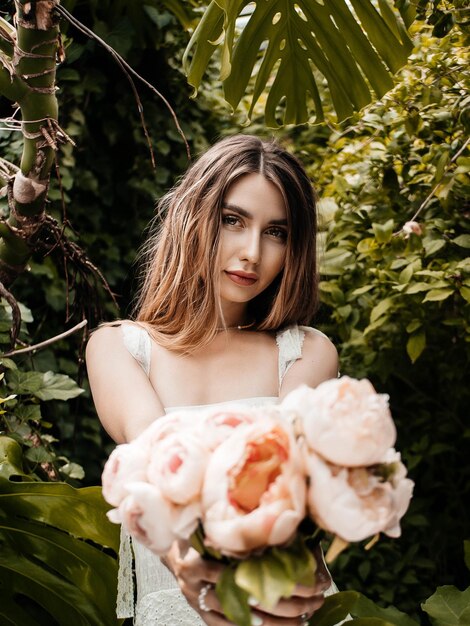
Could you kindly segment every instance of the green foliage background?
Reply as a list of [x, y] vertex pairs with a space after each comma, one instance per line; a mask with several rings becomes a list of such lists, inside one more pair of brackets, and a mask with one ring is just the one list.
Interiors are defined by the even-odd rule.
[[[358, 546], [341, 555], [332, 570], [339, 588], [357, 590], [383, 605], [392, 603], [412, 616], [437, 585], [454, 584], [461, 588], [469, 583], [461, 545], [469, 526], [468, 406], [470, 263], [469, 259], [468, 150], [461, 152], [469, 132], [470, 100], [465, 87], [464, 34], [457, 28], [441, 40], [433, 38], [424, 26], [411, 62], [397, 78], [395, 91], [340, 127], [302, 127], [275, 134], [305, 162], [320, 194], [321, 234], [322, 308], [316, 323], [333, 338], [340, 352], [342, 374], [370, 377], [378, 389], [389, 394], [399, 434], [398, 447], [416, 485], [414, 501], [403, 523], [403, 537], [399, 540], [382, 539], [368, 554]], [[58, 71], [61, 122], [78, 147], [65, 146], [60, 158], [60, 181], [52, 184], [50, 212], [62, 220], [62, 192], [68, 216], [76, 232], [67, 231], [84, 246], [118, 296], [120, 312], [102, 292], [100, 313], [93, 304], [90, 292], [70, 287], [69, 304], [84, 307], [92, 327], [103, 317], [127, 316], [135, 287], [133, 263], [146, 225], [153, 214], [154, 202], [188, 166], [184, 145], [162, 103], [144, 87], [139, 88], [157, 160], [157, 170], [152, 168], [136, 105], [124, 75], [101, 47], [70, 28], [65, 30], [67, 60]], [[58, 476], [76, 485], [99, 485], [102, 463], [113, 446], [98, 424], [83, 371], [83, 339], [76, 336], [22, 360], [5, 361], [7, 392], [18, 396], [3, 405], [8, 433], [23, 444], [28, 465], [39, 477]], [[107, 2], [64, 3], [79, 18], [124, 55], [128, 62], [167, 96], [176, 111], [195, 155], [220, 135], [240, 131], [241, 114], [229, 119], [210, 75], [197, 101], [188, 101], [190, 91], [179, 68], [186, 37], [173, 14], [154, 3]], [[52, 259], [37, 259], [15, 285], [14, 293], [34, 314], [34, 321], [25, 309], [23, 339], [33, 343], [56, 334], [65, 326], [67, 285], [64, 270]], [[11, 133], [0, 133], [0, 148], [6, 158], [16, 161], [22, 145]], [[423, 206], [417, 218], [423, 234], [406, 236], [400, 228]], [[0, 307], [0, 344], [8, 344], [9, 310]], [[256, 121], [245, 132], [267, 133]], [[69, 379], [57, 378], [59, 372], [78, 382], [84, 393]]]
[[[101, 320], [129, 315], [133, 290], [134, 261], [146, 226], [153, 215], [155, 201], [189, 165], [183, 141], [168, 111], [160, 100], [144, 85], [137, 83], [157, 163], [154, 169], [134, 96], [125, 75], [101, 46], [65, 24], [63, 28], [66, 60], [58, 69], [60, 113], [64, 130], [77, 142], [77, 147], [65, 146], [60, 155], [60, 183], [57, 175], [52, 181], [49, 212], [60, 221], [67, 217], [75, 230], [67, 229], [67, 235], [79, 243], [102, 272], [117, 297], [119, 312], [103, 290], [99, 299], [83, 284], [68, 286], [64, 269], [54, 258], [33, 258], [30, 264], [31, 271], [22, 275], [15, 284], [14, 293], [34, 314], [34, 322], [30, 311], [24, 318], [23, 339], [34, 343], [55, 335], [79, 320], [82, 309], [92, 330]], [[125, 57], [131, 66], [163, 93], [176, 110], [193, 155], [197, 155], [217, 137], [217, 121], [208, 103], [189, 101], [191, 90], [179, 68], [187, 37], [174, 15], [151, 2], [70, 2], [63, 3], [78, 18]], [[22, 360], [14, 359], [22, 370], [33, 372], [51, 371], [71, 375], [87, 392], [74, 401], [44, 403], [26, 416], [15, 409], [15, 416], [22, 419], [9, 433], [31, 448], [30, 432], [34, 435], [33, 462], [53, 462], [61, 478], [78, 479], [84, 477], [77, 464], [85, 468], [84, 484], [99, 484], [103, 460], [111, 449], [111, 442], [102, 431], [90, 399], [83, 363], [84, 338], [78, 334]], [[21, 136], [3, 131], [0, 135], [0, 150], [5, 158], [17, 163], [22, 147]], [[5, 306], [5, 329], [0, 341], [8, 345], [9, 307]], [[2, 102], [4, 115], [12, 114], [8, 103]], [[21, 393], [19, 400], [30, 404], [30, 396]], [[67, 315], [75, 310], [75, 316], [66, 324]], [[41, 466], [33, 466], [41, 474]]]
[[[310, 172], [319, 187], [323, 252], [321, 263], [322, 322], [340, 348], [342, 374], [370, 378], [379, 390], [389, 394], [399, 434], [397, 445], [416, 485], [413, 503], [403, 523], [403, 537], [398, 541], [380, 541], [366, 557], [357, 548], [344, 553], [334, 566], [334, 576], [348, 588], [360, 589], [373, 599], [395, 604], [409, 614], [415, 613], [418, 602], [430, 594], [437, 583], [465, 585], [469, 575], [464, 565], [462, 542], [468, 529], [470, 486], [468, 406], [470, 402], [468, 382], [469, 361], [470, 263], [468, 252], [470, 245], [469, 165], [468, 140], [470, 99], [465, 87], [464, 35], [456, 29], [443, 40], [433, 39], [425, 28], [409, 65], [397, 78], [397, 87], [380, 102], [371, 106], [349, 125], [330, 134], [319, 149], [316, 130], [291, 134], [298, 152], [311, 161]], [[422, 235], [406, 235], [400, 228], [417, 213]]]

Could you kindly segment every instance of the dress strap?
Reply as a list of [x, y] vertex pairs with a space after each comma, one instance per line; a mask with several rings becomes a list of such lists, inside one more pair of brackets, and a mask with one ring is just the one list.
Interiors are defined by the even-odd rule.
[[148, 377], [150, 373], [151, 353], [151, 339], [146, 329], [136, 324], [125, 323], [121, 325], [124, 344], [130, 353], [137, 361], [145, 372]]
[[118, 581], [117, 587], [116, 616], [119, 618], [125, 618], [134, 617], [134, 596], [133, 569], [132, 565], [133, 559], [131, 544], [131, 537], [126, 531], [123, 525], [121, 525], [120, 539], [119, 558]]
[[302, 358], [302, 348], [306, 332], [312, 332], [327, 337], [322, 332], [312, 327], [304, 326], [292, 325], [281, 331], [276, 334], [276, 340], [279, 350], [279, 389], [280, 389], [284, 378], [287, 372], [290, 368], [297, 360]]
[[278, 367], [279, 375], [279, 389], [280, 389], [286, 373], [295, 362], [302, 357], [302, 349], [305, 332], [296, 325], [294, 325], [276, 333], [276, 341], [279, 351], [279, 363]]

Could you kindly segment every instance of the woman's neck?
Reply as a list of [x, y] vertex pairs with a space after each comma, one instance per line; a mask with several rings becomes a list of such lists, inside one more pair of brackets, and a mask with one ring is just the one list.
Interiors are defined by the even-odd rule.
[[246, 303], [221, 302], [221, 313], [218, 320], [218, 329], [243, 329], [240, 327], [252, 326], [255, 320], [247, 318], [247, 307]]

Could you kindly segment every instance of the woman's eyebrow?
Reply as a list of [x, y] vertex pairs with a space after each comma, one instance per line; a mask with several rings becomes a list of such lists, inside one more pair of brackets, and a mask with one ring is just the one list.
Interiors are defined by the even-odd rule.
[[[224, 209], [233, 211], [248, 219], [253, 219], [253, 214], [246, 210], [236, 205], [231, 203], [223, 202], [222, 207]], [[283, 218], [278, 220], [274, 219], [269, 221], [270, 224], [277, 225], [282, 225], [287, 226], [287, 219]]]

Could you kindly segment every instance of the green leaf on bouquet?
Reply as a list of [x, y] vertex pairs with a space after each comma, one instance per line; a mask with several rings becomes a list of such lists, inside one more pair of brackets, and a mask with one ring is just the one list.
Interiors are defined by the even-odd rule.
[[226, 560], [220, 551], [212, 548], [206, 545], [204, 541], [205, 537], [202, 525], [199, 525], [197, 529], [193, 533], [190, 538], [190, 543], [192, 547], [204, 557], [209, 559], [213, 559], [219, 561], [226, 561]]
[[470, 624], [470, 587], [463, 591], [458, 590], [456, 587], [448, 585], [446, 586], [438, 587], [435, 593], [422, 604], [422, 608], [430, 617], [431, 621], [434, 626], [464, 626]]
[[261, 555], [244, 560], [236, 568], [235, 578], [237, 585], [253, 596], [264, 606], [268, 608], [273, 607], [281, 597], [290, 597], [297, 583], [312, 585], [315, 579], [314, 574], [316, 567], [315, 559], [309, 551], [302, 540], [296, 540], [289, 547], [281, 548], [272, 548]]
[[226, 617], [239, 626], [251, 626], [251, 614], [250, 607], [248, 603], [248, 593], [239, 587], [235, 581], [235, 573], [234, 569], [230, 567], [226, 567], [220, 577], [216, 585], [216, 594], [221, 604], [223, 610]]
[[315, 558], [305, 544], [303, 538], [296, 538], [287, 549], [274, 547], [272, 550], [273, 555], [279, 560], [284, 567], [287, 574], [296, 584], [302, 584], [308, 586], [314, 585], [315, 581], [315, 573], [317, 568], [317, 564]]
[[290, 596], [295, 586], [295, 582], [288, 577], [284, 565], [270, 552], [258, 557], [252, 557], [240, 563], [236, 569], [235, 578], [237, 585], [252, 595], [264, 606], [268, 608], [273, 607], [279, 600], [282, 596]]
[[376, 618], [392, 624], [396, 626], [420, 626], [417, 622], [404, 613], [392, 606], [385, 608], [379, 606], [362, 594], [358, 594], [358, 598], [356, 603], [350, 611], [354, 617], [361, 618]]
[[394, 622], [390, 622], [384, 619], [380, 619], [380, 617], [361, 617], [358, 619], [353, 619], [351, 622], [351, 626], [396, 626]]
[[321, 608], [316, 611], [309, 622], [309, 626], [334, 626], [346, 618], [350, 614], [359, 598], [360, 594], [354, 591], [347, 591], [343, 592], [339, 592], [325, 598], [325, 601]]

